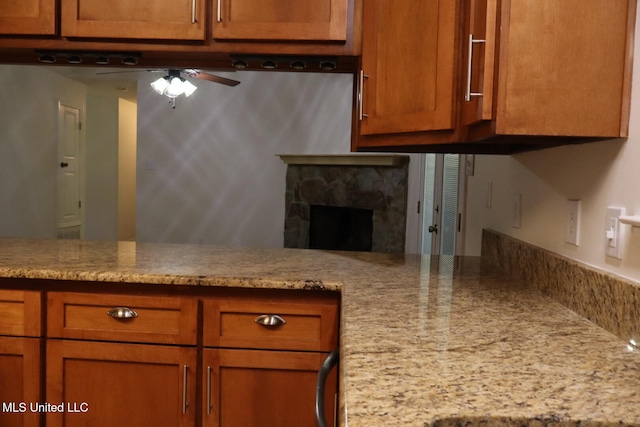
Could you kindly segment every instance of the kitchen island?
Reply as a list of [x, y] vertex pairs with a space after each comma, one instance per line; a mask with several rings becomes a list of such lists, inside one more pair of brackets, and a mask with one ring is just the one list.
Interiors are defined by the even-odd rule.
[[9, 288], [29, 278], [31, 283], [42, 283], [43, 290], [54, 281], [75, 281], [95, 291], [108, 284], [139, 284], [181, 287], [180, 291], [205, 287], [223, 287], [325, 291], [341, 293], [340, 337], [340, 425], [352, 427], [391, 426], [469, 426], [492, 425], [511, 426], [574, 425], [587, 426], [640, 425], [640, 350], [609, 333], [519, 281], [513, 279], [479, 257], [438, 257], [285, 249], [226, 248], [207, 246], [143, 243], [0, 239], [0, 287]]

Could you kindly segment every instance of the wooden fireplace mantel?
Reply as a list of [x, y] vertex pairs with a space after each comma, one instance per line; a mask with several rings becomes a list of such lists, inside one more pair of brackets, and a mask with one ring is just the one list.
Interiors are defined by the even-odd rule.
[[311, 154], [280, 154], [279, 156], [284, 163], [298, 165], [329, 165], [333, 166], [337, 165], [346, 166], [383, 166], [392, 167], [404, 165], [409, 162], [409, 156], [405, 155], [371, 154], [319, 154], [315, 155]]

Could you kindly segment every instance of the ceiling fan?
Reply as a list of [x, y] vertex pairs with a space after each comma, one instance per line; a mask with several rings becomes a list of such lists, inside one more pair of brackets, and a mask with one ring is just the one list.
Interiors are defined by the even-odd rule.
[[[198, 88], [183, 76], [194, 78], [217, 83], [232, 87], [241, 83], [238, 81], [203, 72], [196, 69], [167, 69], [161, 70], [151, 69], [146, 72], [163, 72], [167, 74], [151, 83], [152, 88], [159, 94], [167, 96], [172, 104], [172, 108], [175, 108], [175, 98], [183, 94], [187, 97], [190, 95]], [[114, 71], [112, 72], [100, 72], [96, 74], [111, 74], [120, 73], [139, 72], [137, 71]]]

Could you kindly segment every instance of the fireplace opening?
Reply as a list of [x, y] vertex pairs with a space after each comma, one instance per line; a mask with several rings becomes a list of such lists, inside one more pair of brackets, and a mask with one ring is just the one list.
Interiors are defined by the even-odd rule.
[[318, 205], [310, 205], [309, 234], [309, 248], [314, 249], [357, 251], [372, 251], [373, 216], [373, 209], [367, 209]]

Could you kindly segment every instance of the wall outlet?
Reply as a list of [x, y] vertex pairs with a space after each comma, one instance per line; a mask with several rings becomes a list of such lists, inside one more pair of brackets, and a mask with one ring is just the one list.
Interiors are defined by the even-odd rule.
[[620, 216], [625, 214], [625, 209], [617, 207], [608, 207], [606, 212], [605, 225], [605, 255], [618, 259], [622, 259], [622, 253], [621, 249], [623, 238], [623, 228], [619, 220]]
[[567, 200], [567, 213], [565, 227], [565, 242], [579, 247], [580, 241], [580, 218], [581, 204], [580, 200]]
[[522, 194], [515, 194], [513, 198], [512, 207], [512, 228], [521, 228], [522, 201]]

